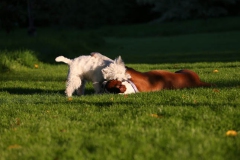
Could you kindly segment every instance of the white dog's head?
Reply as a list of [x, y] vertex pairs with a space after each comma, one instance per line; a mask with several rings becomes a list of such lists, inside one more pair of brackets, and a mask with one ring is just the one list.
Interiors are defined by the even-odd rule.
[[112, 63], [108, 66], [103, 69], [102, 68], [102, 72], [104, 79], [108, 80], [106, 81], [110, 80], [114, 80], [113, 79], [121, 81], [130, 79], [131, 77], [130, 75], [126, 73], [126, 70], [125, 65], [122, 59], [121, 60], [121, 56], [119, 56], [119, 57], [115, 59], [113, 63]]

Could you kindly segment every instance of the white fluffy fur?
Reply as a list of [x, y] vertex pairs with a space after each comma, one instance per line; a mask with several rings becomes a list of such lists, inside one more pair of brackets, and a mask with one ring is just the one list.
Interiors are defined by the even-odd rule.
[[102, 70], [103, 75], [104, 79], [108, 81], [109, 80], [113, 80], [113, 79], [121, 81], [127, 80], [131, 78], [131, 76], [130, 75], [126, 73], [126, 70], [125, 65], [122, 59], [121, 60], [121, 56], [119, 56], [119, 57], [115, 59], [113, 63], [112, 63], [108, 66], [103, 69]]
[[99, 53], [95, 52], [94, 52], [90, 54], [92, 55], [86, 55], [80, 56], [74, 59], [69, 59], [65, 57], [62, 56], [56, 57], [55, 61], [59, 62], [63, 62], [69, 65], [69, 69], [67, 81], [66, 88], [65, 92], [68, 97], [71, 97], [74, 91], [77, 90], [77, 94], [79, 95], [83, 95], [84, 94], [85, 86], [86, 81], [92, 81], [94, 86], [95, 93], [99, 93], [101, 90], [101, 86], [104, 79], [101, 70], [114, 61], [111, 59]]

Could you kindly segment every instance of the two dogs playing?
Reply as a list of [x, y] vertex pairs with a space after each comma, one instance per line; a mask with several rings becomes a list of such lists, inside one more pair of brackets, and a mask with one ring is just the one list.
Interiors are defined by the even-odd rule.
[[159, 91], [165, 89], [178, 89], [198, 87], [209, 87], [213, 85], [201, 81], [198, 75], [194, 72], [190, 70], [179, 70], [174, 73], [162, 70], [154, 70], [147, 72], [140, 72], [126, 66], [120, 56], [114, 60], [111, 59], [99, 53], [94, 52], [89, 55], [84, 56], [80, 56], [72, 60], [69, 59], [62, 56], [57, 57], [55, 60], [58, 62], [63, 62], [69, 64], [69, 69], [66, 87], [65, 93], [70, 98], [76, 89], [78, 95], [83, 95], [86, 81], [90, 81], [93, 82], [95, 93], [105, 93], [127, 94], [139, 92], [146, 92]]

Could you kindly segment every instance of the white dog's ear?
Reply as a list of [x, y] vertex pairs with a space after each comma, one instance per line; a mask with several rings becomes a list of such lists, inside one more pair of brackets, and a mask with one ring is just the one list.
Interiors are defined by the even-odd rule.
[[118, 56], [115, 61], [117, 63], [115, 64], [124, 65], [124, 63], [121, 57], [122, 56]]

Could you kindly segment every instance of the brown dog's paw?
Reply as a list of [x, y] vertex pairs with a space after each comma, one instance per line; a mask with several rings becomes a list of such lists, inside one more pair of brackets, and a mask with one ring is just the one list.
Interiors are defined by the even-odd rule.
[[126, 90], [126, 86], [121, 83], [123, 82], [116, 80], [111, 80], [107, 82], [105, 86], [105, 88], [108, 92], [116, 94], [120, 93], [124, 93]]
[[124, 93], [126, 90], [126, 86], [121, 84], [119, 87], [120, 91], [120, 93]]

